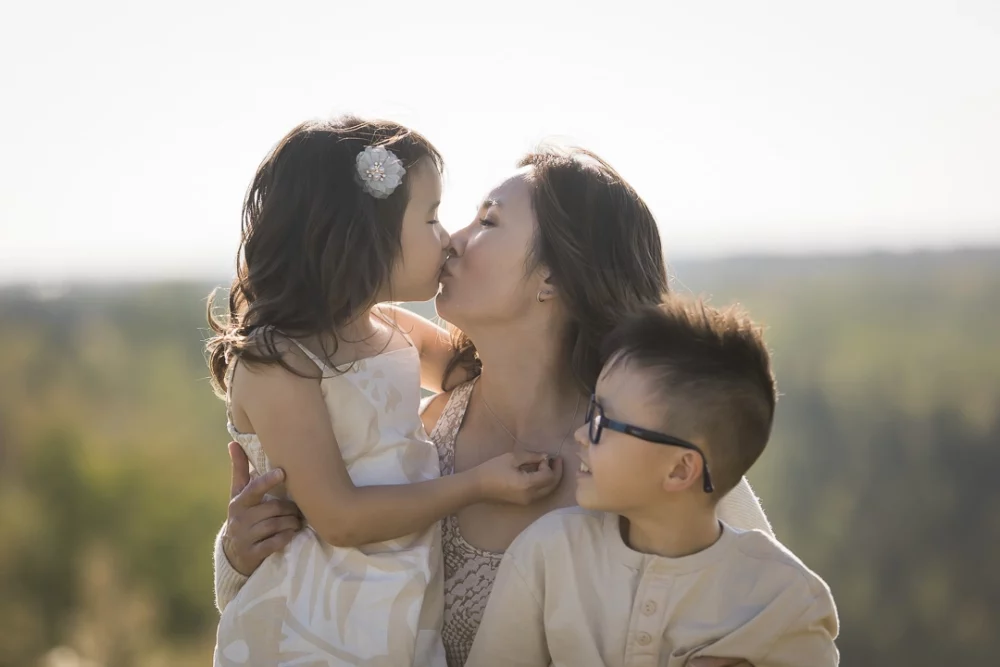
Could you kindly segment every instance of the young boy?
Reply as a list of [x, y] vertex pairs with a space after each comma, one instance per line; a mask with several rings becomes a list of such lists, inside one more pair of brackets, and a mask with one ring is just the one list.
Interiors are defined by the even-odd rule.
[[738, 531], [718, 521], [715, 504], [732, 489], [762, 453], [770, 433], [777, 393], [760, 330], [736, 310], [721, 312], [703, 304], [670, 297], [659, 307], [642, 311], [624, 323], [609, 337], [606, 360], [584, 425], [575, 434], [581, 449], [576, 498], [580, 507], [551, 512], [524, 531], [505, 554], [467, 665], [471, 667], [520, 666], [582, 667], [647, 665], [678, 667], [702, 656], [726, 659], [717, 664], [751, 664], [757, 667], [821, 667], [838, 665], [836, 609], [827, 584], [773, 538], [758, 531]]

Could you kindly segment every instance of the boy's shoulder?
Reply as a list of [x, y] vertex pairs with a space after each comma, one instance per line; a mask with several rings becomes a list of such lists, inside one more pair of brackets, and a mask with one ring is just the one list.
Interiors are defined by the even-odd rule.
[[602, 526], [606, 516], [605, 512], [586, 509], [578, 506], [571, 506], [554, 510], [542, 516], [529, 526], [526, 531], [532, 530], [541, 531], [559, 528], [590, 528]]
[[569, 555], [579, 555], [590, 549], [598, 549], [602, 543], [606, 513], [589, 510], [575, 506], [555, 510], [544, 515], [531, 524], [516, 538], [506, 552], [517, 561], [526, 561], [536, 557], [553, 556], [560, 552]]
[[830, 590], [824, 580], [807, 566], [789, 549], [772, 535], [757, 529], [743, 530], [729, 527], [736, 535], [735, 545], [740, 555], [758, 567], [769, 569], [781, 579], [785, 581], [787, 586], [797, 588], [812, 596], [830, 596]]

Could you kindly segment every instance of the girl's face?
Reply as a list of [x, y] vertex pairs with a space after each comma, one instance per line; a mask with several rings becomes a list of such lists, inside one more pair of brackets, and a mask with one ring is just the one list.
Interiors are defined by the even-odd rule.
[[525, 314], [527, 310], [538, 305], [535, 297], [545, 284], [540, 270], [526, 272], [529, 254], [533, 241], [537, 224], [531, 201], [530, 166], [516, 172], [491, 191], [480, 207], [477, 216], [469, 225], [452, 236], [452, 255], [441, 274], [441, 290], [436, 301], [437, 312], [444, 319], [467, 331], [479, 325], [509, 321]]
[[439, 287], [439, 275], [447, 254], [450, 238], [437, 219], [442, 190], [441, 175], [430, 160], [422, 160], [408, 171], [410, 197], [404, 214], [401, 230], [401, 253], [392, 270], [389, 293], [384, 300], [403, 301], [426, 301], [433, 298]]

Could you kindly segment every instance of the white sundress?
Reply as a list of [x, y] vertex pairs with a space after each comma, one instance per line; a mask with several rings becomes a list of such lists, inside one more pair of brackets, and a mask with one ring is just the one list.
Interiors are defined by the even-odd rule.
[[[440, 523], [421, 533], [358, 548], [336, 547], [322, 541], [310, 527], [300, 532], [283, 551], [268, 557], [223, 611], [218, 630], [214, 664], [220, 667], [251, 665], [395, 666], [444, 666], [446, 662], [441, 636], [443, 608], [443, 578]], [[412, 345], [362, 360], [343, 372], [334, 371], [308, 350], [301, 348], [323, 372], [321, 388], [351, 481], [358, 486], [405, 484], [440, 477], [436, 450], [427, 438], [418, 414], [420, 395], [418, 351]], [[256, 476], [272, 469], [256, 435], [236, 432], [229, 414], [229, 430], [248, 455]]]

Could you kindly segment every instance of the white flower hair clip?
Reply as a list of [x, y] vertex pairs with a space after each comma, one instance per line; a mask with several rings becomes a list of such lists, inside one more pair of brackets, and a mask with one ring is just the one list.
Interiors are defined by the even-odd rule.
[[401, 183], [406, 171], [398, 157], [383, 146], [369, 146], [357, 155], [356, 162], [359, 182], [365, 191], [374, 197], [381, 199], [388, 198]]

